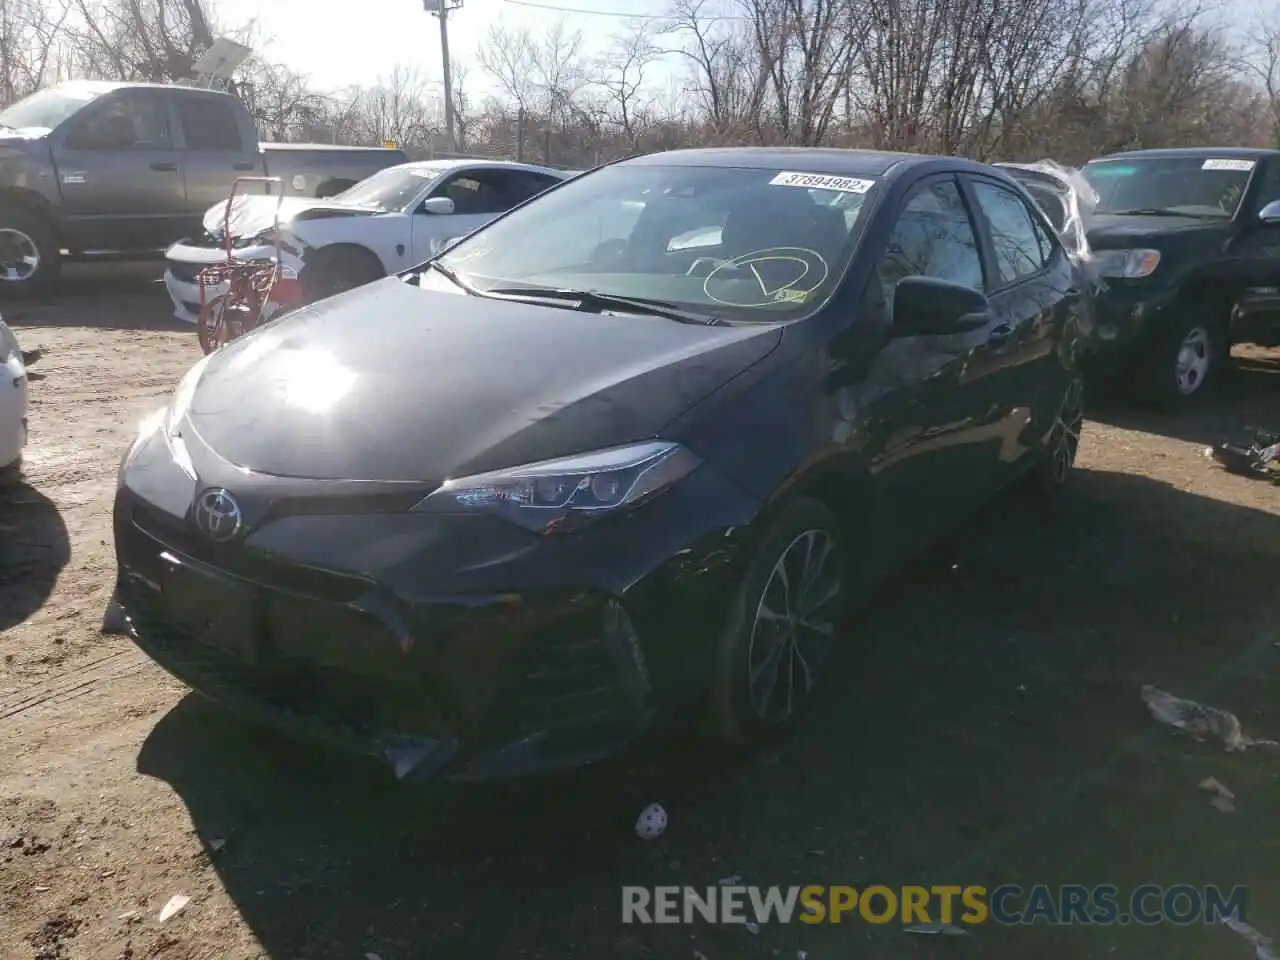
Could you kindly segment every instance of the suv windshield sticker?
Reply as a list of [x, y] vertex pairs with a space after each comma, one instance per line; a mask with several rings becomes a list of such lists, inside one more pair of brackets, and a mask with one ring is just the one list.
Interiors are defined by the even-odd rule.
[[1128, 166], [1122, 166], [1106, 163], [1094, 165], [1090, 164], [1086, 169], [1089, 176], [1102, 177], [1112, 176], [1116, 177], [1133, 175], [1138, 172], [1136, 167]]
[[810, 189], [824, 189], [856, 194], [864, 194], [874, 185], [876, 181], [842, 176], [783, 171], [779, 173], [770, 181], [770, 185], [778, 185], [800, 187]]
[[[732, 307], [757, 308], [780, 303], [801, 303], [828, 278], [830, 271], [827, 262], [816, 252], [805, 248], [789, 247], [776, 247], [755, 251], [720, 263], [704, 278], [703, 294], [713, 302]], [[730, 289], [721, 293], [712, 293], [712, 281]], [[771, 276], [766, 277], [761, 268], [767, 268]]]
[[1255, 161], [1244, 159], [1206, 159], [1202, 165], [1203, 170], [1235, 171], [1246, 172], [1251, 171], [1255, 165]]

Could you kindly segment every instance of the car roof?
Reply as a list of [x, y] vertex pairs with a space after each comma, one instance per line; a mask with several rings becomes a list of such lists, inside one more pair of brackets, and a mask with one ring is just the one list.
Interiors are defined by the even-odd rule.
[[1110, 154], [1095, 158], [1089, 162], [1117, 160], [1122, 159], [1164, 158], [1175, 159], [1179, 158], [1194, 159], [1216, 158], [1231, 159], [1258, 159], [1280, 155], [1280, 150], [1263, 148], [1237, 147], [1190, 147], [1188, 148], [1166, 148], [1138, 150]]
[[880, 177], [892, 173], [896, 175], [912, 167], [946, 161], [952, 169], [977, 171], [990, 169], [986, 165], [959, 157], [880, 151], [831, 148], [771, 147], [747, 147], [743, 148], [700, 148], [668, 151], [638, 156], [621, 162], [630, 165], [677, 165], [748, 168], [843, 176], [861, 176]]
[[477, 158], [444, 158], [424, 161], [413, 161], [398, 165], [394, 168], [429, 171], [436, 170], [462, 170], [480, 167], [519, 170], [540, 173], [557, 177], [562, 179], [567, 178], [568, 172], [552, 168], [512, 161]]
[[89, 91], [104, 94], [123, 88], [180, 90], [200, 94], [223, 96], [229, 95], [224, 91], [179, 84], [143, 82], [77, 79], [64, 81], [53, 85], [49, 89], [61, 89]]

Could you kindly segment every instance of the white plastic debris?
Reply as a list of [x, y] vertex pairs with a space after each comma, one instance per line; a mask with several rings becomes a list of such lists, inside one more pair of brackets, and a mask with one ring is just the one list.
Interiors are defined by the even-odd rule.
[[746, 930], [753, 935], [758, 935], [760, 931], [759, 925], [753, 922], [747, 922], [745, 925]]
[[1199, 788], [1204, 791], [1213, 793], [1214, 797], [1210, 801], [1211, 805], [1223, 812], [1232, 812], [1235, 808], [1235, 796], [1233, 792], [1214, 777], [1207, 777], [1198, 784]]
[[135, 909], [121, 913], [115, 918], [120, 921], [128, 920], [137, 915], [139, 911]]
[[968, 932], [961, 928], [949, 924], [937, 923], [912, 925], [904, 928], [904, 932], [912, 934], [931, 935], [966, 936]]
[[180, 894], [176, 894], [167, 902], [161, 910], [158, 918], [159, 922], [164, 923], [182, 910], [189, 904], [190, 900], [188, 896]]
[[366, 960], [382, 960], [381, 956], [374, 952], [368, 952], [364, 955]]
[[210, 840], [209, 847], [212, 852], [219, 852], [226, 846], [226, 840], [222, 838], [215, 838]]
[[741, 881], [741, 875], [732, 875], [721, 879], [718, 881], [719, 885], [726, 886], [733, 886], [739, 884]]
[[1247, 923], [1234, 917], [1227, 917], [1220, 922], [1250, 942], [1254, 948], [1254, 960], [1280, 960], [1273, 950], [1273, 942]]
[[655, 802], [648, 805], [641, 812], [635, 824], [635, 832], [641, 839], [652, 840], [660, 836], [666, 829], [668, 820], [667, 813], [661, 805]]
[[1212, 734], [1222, 739], [1227, 751], [1240, 751], [1252, 746], [1280, 746], [1280, 741], [1254, 739], [1243, 734], [1239, 719], [1228, 711], [1180, 698], [1151, 685], [1144, 685], [1141, 691], [1144, 702], [1153, 716], [1159, 721], [1191, 734], [1198, 739], [1206, 734]]

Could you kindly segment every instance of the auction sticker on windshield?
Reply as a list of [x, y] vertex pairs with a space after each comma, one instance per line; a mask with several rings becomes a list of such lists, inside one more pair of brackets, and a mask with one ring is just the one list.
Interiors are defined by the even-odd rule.
[[1255, 161], [1244, 159], [1206, 159], [1202, 165], [1203, 170], [1235, 171], [1246, 172], [1251, 171], [1255, 165]]
[[779, 185], [799, 187], [810, 189], [824, 189], [857, 194], [864, 194], [874, 185], [876, 181], [841, 176], [784, 171], [779, 173], [770, 181], [770, 185]]

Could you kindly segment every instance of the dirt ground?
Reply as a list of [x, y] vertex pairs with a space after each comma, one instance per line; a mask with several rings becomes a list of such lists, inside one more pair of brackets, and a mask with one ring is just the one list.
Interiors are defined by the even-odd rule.
[[[163, 292], [143, 274], [112, 270], [75, 279], [57, 302], [4, 310], [26, 349], [40, 348], [26, 483], [0, 499], [0, 958], [403, 958], [576, 957], [732, 958], [1071, 957], [1249, 958], [1254, 948], [1224, 926], [974, 928], [967, 937], [911, 936], [898, 925], [622, 927], [620, 884], [713, 884], [733, 874], [746, 883], [1079, 883], [1248, 885], [1250, 925], [1280, 937], [1280, 836], [1275, 827], [1280, 750], [1227, 751], [1156, 724], [1141, 704], [1143, 683], [1235, 711], [1248, 734], [1280, 738], [1276, 693], [1280, 669], [1280, 489], [1215, 472], [1200, 450], [1245, 423], [1280, 424], [1280, 356], [1241, 354], [1223, 398], [1202, 416], [1177, 422], [1110, 409], [1088, 422], [1075, 496], [1053, 517], [1004, 501], [903, 573], [858, 620], [836, 678], [801, 735], [782, 751], [739, 762], [659, 737], [617, 762], [567, 777], [492, 788], [404, 790], [376, 770], [247, 728], [188, 692], [121, 638], [98, 632], [113, 577], [109, 505], [119, 455], [139, 418], [159, 404], [198, 353], [193, 329], [167, 321]], [[653, 799], [667, 807], [671, 825], [660, 839], [645, 843], [631, 829], [639, 809]], [[1235, 792], [1235, 810], [1219, 811], [1196, 785], [1212, 775]], [[191, 899], [163, 924], [158, 913], [175, 894]]]

